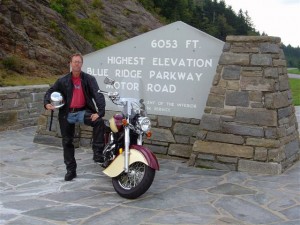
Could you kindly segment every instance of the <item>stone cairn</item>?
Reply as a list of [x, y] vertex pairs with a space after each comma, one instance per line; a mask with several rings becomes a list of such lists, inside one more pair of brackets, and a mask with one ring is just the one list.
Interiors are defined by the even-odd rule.
[[228, 36], [223, 50], [206, 105], [205, 112], [200, 123], [200, 127], [189, 162], [190, 165], [201, 167], [271, 174], [277, 174], [281, 173], [299, 159], [299, 139], [298, 126], [289, 85], [285, 57], [278, 37], [259, 36]]

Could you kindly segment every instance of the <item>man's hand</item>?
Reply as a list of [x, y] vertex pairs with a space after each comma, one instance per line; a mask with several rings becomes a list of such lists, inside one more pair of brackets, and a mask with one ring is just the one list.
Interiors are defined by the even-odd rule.
[[91, 117], [90, 117], [92, 121], [94, 121], [98, 119], [99, 117], [100, 116], [96, 113], [94, 114], [92, 114]]
[[45, 106], [47, 110], [54, 110], [55, 108], [52, 104], [48, 104]]

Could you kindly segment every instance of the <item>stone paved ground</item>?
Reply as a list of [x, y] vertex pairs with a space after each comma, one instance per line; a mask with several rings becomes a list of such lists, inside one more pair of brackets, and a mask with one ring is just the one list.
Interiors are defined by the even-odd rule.
[[78, 177], [70, 182], [65, 182], [63, 178], [65, 171], [62, 159], [62, 152], [60, 148], [36, 144], [32, 142], [36, 127], [32, 127], [15, 131], [0, 132], [0, 152], [1, 156], [0, 165], [1, 172], [0, 191], [0, 224], [29, 225], [81, 225], [102, 224], [115, 225], [184, 224], [256, 224], [293, 225], [300, 224], [300, 161], [283, 174], [275, 176], [259, 175], [237, 172], [221, 171], [187, 167], [183, 160], [173, 160], [159, 159], [161, 170], [157, 172], [154, 182], [146, 194], [135, 200], [129, 200], [121, 198], [115, 193], [111, 184], [111, 179], [101, 173], [102, 169], [92, 162], [92, 155], [90, 150], [84, 149], [77, 149], [76, 154], [78, 162]]

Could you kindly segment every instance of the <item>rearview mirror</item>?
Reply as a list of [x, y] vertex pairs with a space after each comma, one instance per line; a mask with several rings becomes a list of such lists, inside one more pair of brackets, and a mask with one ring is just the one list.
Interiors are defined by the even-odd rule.
[[110, 78], [106, 77], [105, 76], [104, 82], [105, 84], [112, 85], [113, 86], [115, 82], [116, 81]]

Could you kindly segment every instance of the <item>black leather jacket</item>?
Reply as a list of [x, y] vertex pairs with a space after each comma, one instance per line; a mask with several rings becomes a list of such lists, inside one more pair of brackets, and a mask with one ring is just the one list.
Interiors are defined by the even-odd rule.
[[[81, 81], [86, 102], [86, 108], [94, 113], [98, 113], [99, 117], [104, 117], [105, 113], [105, 99], [102, 93], [98, 93], [99, 88], [98, 84], [96, 80], [93, 76], [83, 72], [81, 72]], [[44, 97], [44, 105], [51, 103], [50, 98], [51, 93], [55, 91], [61, 93], [65, 101], [65, 105], [59, 109], [59, 117], [66, 116], [68, 114], [72, 98], [73, 92], [73, 88], [74, 88], [72, 80], [72, 74], [71, 72], [56, 81], [53, 86], [49, 88]]]

